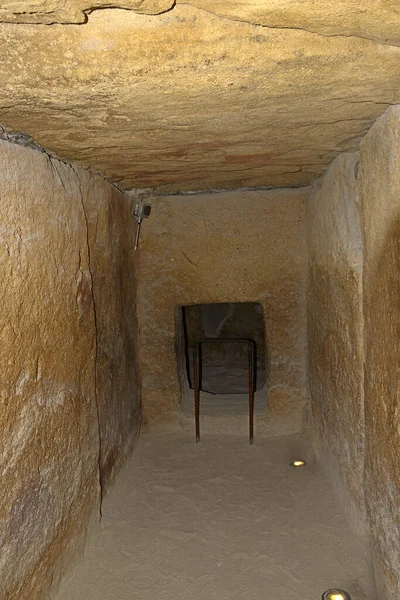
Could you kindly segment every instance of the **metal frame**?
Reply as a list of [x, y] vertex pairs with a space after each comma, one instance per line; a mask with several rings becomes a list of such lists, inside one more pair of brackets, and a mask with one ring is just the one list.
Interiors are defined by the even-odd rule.
[[200, 442], [200, 398], [201, 376], [201, 367], [202, 363], [201, 352], [201, 347], [203, 343], [244, 343], [248, 345], [249, 355], [249, 366], [248, 370], [249, 382], [249, 443], [253, 445], [254, 437], [254, 393], [256, 344], [253, 339], [239, 338], [204, 338], [195, 340], [194, 345], [193, 357], [194, 363], [194, 391], [195, 411], [196, 443]]

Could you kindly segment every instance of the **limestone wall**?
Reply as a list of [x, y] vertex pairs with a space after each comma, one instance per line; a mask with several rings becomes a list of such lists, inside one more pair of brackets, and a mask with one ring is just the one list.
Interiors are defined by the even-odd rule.
[[360, 156], [353, 154], [343, 155], [334, 162], [322, 181], [314, 189], [308, 204], [308, 243], [310, 259], [308, 298], [309, 383], [312, 401], [315, 446], [320, 459], [345, 503], [351, 507], [351, 523], [357, 532], [362, 530], [364, 522], [371, 536], [379, 600], [397, 600], [400, 595], [400, 519], [399, 514], [400, 478], [398, 465], [400, 458], [400, 124], [400, 107], [392, 107], [375, 124], [362, 142]]
[[134, 245], [134, 221], [127, 198], [100, 178], [86, 178], [81, 185], [87, 217], [90, 260], [94, 294], [93, 298], [96, 314], [97, 336], [97, 359], [96, 381], [101, 433], [101, 464], [102, 484], [106, 487], [118, 471], [137, 439], [141, 417], [137, 353], [136, 272]]
[[[99, 177], [50, 159], [45, 153], [0, 142], [1, 302], [0, 354], [1, 368], [0, 446], [2, 491], [0, 502], [0, 575], [2, 600], [41, 600], [49, 587], [80, 545], [93, 510], [98, 511], [100, 499], [99, 460], [102, 466], [102, 482], [107, 483], [115, 465], [119, 465], [136, 435], [139, 417], [134, 362], [135, 324], [133, 319], [135, 287], [128, 208], [123, 195]], [[121, 222], [125, 224], [125, 233], [117, 233]], [[123, 386], [121, 379], [129, 379]]]
[[400, 453], [400, 106], [390, 109], [378, 120], [364, 140], [361, 147], [361, 166], [362, 218], [364, 250], [365, 377], [365, 406], [366, 434], [365, 489], [375, 555], [375, 564], [378, 587], [378, 599], [383, 600], [397, 600], [400, 596], [400, 514], [399, 510], [400, 488], [400, 473], [399, 469]]
[[308, 377], [312, 405], [314, 445], [319, 459], [329, 474], [335, 487], [340, 493], [354, 529], [359, 532], [365, 527], [363, 473], [364, 447], [363, 330], [362, 295], [362, 274], [363, 260], [359, 208], [359, 187], [357, 179], [360, 157], [355, 153], [342, 155], [334, 161], [323, 179], [314, 184], [307, 211], [309, 262], [308, 316]]
[[306, 328], [305, 305], [306, 279], [305, 202], [307, 190], [282, 190], [277, 191], [235, 192], [189, 196], [175, 196], [149, 199], [153, 209], [150, 218], [144, 222], [140, 247], [138, 306], [140, 333], [139, 337], [144, 419], [151, 426], [168, 423], [179, 425], [181, 395], [176, 354], [177, 344], [176, 310], [182, 305], [219, 302], [261, 302], [264, 312], [267, 361], [269, 365], [267, 411], [256, 419], [256, 431], [269, 435], [300, 430], [306, 401], [305, 376], [305, 342]]

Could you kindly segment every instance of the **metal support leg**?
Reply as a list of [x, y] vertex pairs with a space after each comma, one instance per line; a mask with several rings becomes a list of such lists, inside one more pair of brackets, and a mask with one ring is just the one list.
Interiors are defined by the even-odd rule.
[[195, 407], [195, 416], [196, 438], [196, 443], [200, 442], [200, 391], [199, 368], [199, 364], [200, 344], [195, 342], [194, 349], [194, 385]]
[[251, 339], [234, 338], [224, 339], [221, 338], [217, 339], [200, 339], [195, 341], [193, 354], [194, 376], [195, 421], [196, 435], [196, 443], [200, 442], [200, 400], [201, 378], [201, 345], [208, 342], [219, 343], [246, 343], [248, 346], [248, 357], [249, 363], [248, 372], [249, 394], [249, 441], [252, 445], [254, 441], [254, 409], [255, 365], [256, 346], [255, 341]]
[[251, 342], [249, 342], [249, 442], [251, 446], [254, 441], [254, 344]]

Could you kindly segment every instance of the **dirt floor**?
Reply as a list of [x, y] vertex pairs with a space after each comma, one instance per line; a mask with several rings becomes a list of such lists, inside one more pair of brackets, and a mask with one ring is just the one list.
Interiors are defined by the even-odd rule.
[[[217, 437], [204, 435], [200, 444], [196, 445], [192, 436], [184, 433], [167, 434], [149, 433], [141, 436], [137, 450], [104, 502], [101, 527], [93, 533], [84, 558], [63, 585], [56, 600], [246, 600], [320, 600], [323, 591], [334, 586], [350, 591], [352, 600], [375, 600], [369, 556], [363, 541], [352, 535], [333, 493], [319, 468], [312, 459], [303, 440], [296, 436], [257, 440], [251, 448], [245, 438], [226, 436]], [[289, 466], [290, 460], [305, 456], [309, 461], [307, 467], [296, 469]]]

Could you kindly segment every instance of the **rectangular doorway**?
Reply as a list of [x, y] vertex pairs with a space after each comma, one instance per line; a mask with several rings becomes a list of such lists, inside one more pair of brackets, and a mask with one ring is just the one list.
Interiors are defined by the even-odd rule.
[[[218, 339], [246, 338], [254, 340], [256, 344], [256, 365], [255, 374], [256, 408], [260, 408], [260, 399], [265, 411], [266, 401], [267, 357], [263, 308], [261, 304], [247, 302], [243, 303], [221, 303], [188, 305], [181, 308], [184, 350], [184, 363], [182, 367], [181, 379], [183, 389], [182, 408], [192, 410], [193, 398], [193, 358], [194, 342], [199, 338]], [[202, 347], [201, 402], [203, 414], [246, 414], [248, 409], [248, 349], [245, 345], [228, 343], [212, 344], [205, 343]]]

